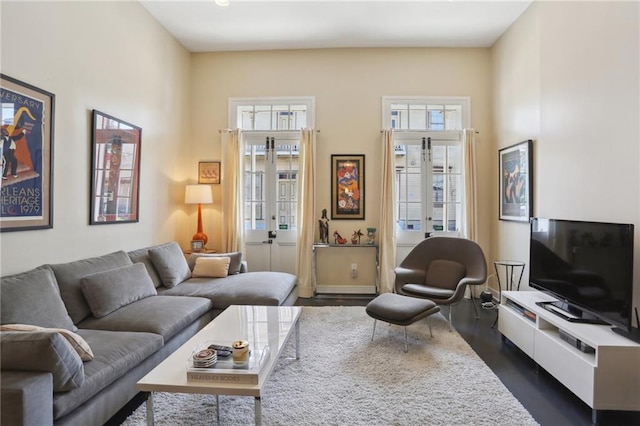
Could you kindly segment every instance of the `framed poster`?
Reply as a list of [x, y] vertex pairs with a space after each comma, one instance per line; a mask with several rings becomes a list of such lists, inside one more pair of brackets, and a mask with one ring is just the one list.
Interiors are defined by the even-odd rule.
[[1, 180], [0, 187], [0, 232], [53, 228], [53, 151], [55, 95], [43, 90], [0, 73], [0, 96], [2, 100], [2, 135], [0, 141]]
[[527, 140], [499, 150], [499, 172], [500, 176], [499, 217], [500, 220], [528, 222], [532, 214], [532, 172], [531, 168], [532, 164], [532, 140]]
[[364, 181], [365, 177], [365, 155], [341, 155], [333, 154], [331, 157], [332, 170], [331, 171], [331, 193], [332, 201], [331, 220], [350, 219], [365, 220], [365, 215]]
[[198, 163], [198, 184], [220, 184], [220, 171], [221, 163], [218, 161], [203, 161]]
[[90, 225], [139, 222], [139, 193], [141, 142], [141, 128], [99, 111], [93, 109], [92, 166], [91, 178]]

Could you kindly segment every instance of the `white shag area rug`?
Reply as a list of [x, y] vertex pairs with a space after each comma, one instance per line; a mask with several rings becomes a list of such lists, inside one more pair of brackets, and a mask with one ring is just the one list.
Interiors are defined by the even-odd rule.
[[[265, 425], [528, 425], [538, 425], [535, 420], [456, 331], [448, 332], [448, 323], [441, 314], [432, 315], [431, 320], [434, 338], [430, 339], [426, 318], [408, 327], [409, 352], [404, 354], [404, 336], [402, 327], [377, 321], [375, 340], [371, 342], [373, 319], [367, 316], [364, 307], [303, 307], [300, 322], [301, 359], [295, 361], [295, 340], [292, 336], [267, 384], [262, 400], [262, 420]], [[216, 424], [215, 396], [156, 393], [154, 399], [156, 425], [195, 425]], [[249, 425], [254, 423], [254, 399], [249, 397], [220, 396], [220, 424], [225, 425]], [[124, 422], [125, 426], [146, 425], [146, 409], [144, 403]]]

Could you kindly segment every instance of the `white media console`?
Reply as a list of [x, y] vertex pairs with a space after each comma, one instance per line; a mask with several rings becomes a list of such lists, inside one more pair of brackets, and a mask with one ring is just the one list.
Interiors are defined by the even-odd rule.
[[640, 344], [614, 333], [610, 326], [577, 323], [568, 321], [537, 305], [536, 302], [554, 301], [552, 297], [537, 291], [502, 291], [499, 310], [498, 327], [501, 334], [517, 346], [538, 364], [592, 408], [592, 421], [598, 423], [598, 410], [611, 410], [640, 411]]

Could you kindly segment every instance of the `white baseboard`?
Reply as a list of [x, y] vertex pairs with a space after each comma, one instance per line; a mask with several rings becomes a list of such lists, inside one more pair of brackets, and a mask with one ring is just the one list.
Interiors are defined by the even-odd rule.
[[324, 293], [341, 294], [376, 294], [376, 286], [359, 286], [337, 285], [330, 286], [318, 285], [316, 288], [316, 293], [320, 294]]

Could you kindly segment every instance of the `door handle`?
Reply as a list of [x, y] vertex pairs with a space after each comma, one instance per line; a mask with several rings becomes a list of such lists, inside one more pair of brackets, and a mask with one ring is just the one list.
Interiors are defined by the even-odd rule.
[[273, 244], [273, 240], [269, 239], [269, 240], [262, 241], [263, 244]]

